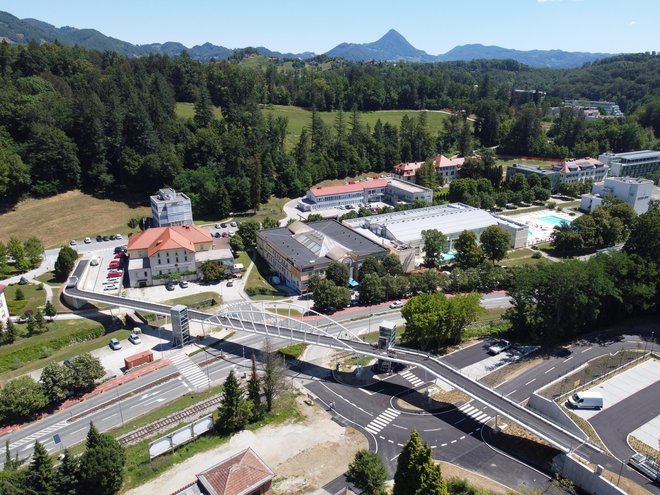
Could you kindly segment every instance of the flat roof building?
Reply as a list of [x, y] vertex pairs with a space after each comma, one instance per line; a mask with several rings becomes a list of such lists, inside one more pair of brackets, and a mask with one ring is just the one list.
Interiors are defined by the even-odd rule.
[[363, 205], [375, 202], [385, 201], [395, 205], [399, 202], [411, 203], [418, 199], [432, 203], [433, 191], [427, 188], [395, 179], [374, 178], [350, 182], [346, 184], [335, 186], [316, 186], [307, 191], [306, 197], [298, 203], [298, 208], [303, 211], [315, 211], [338, 207]]
[[381, 258], [389, 253], [388, 249], [334, 220], [323, 220], [307, 224], [297, 221], [288, 226], [258, 231], [256, 245], [257, 251], [286, 285], [301, 293], [306, 290], [309, 277], [313, 274], [324, 275], [326, 269], [332, 261], [338, 261], [347, 265], [351, 278], [357, 278], [357, 270], [366, 256]]
[[192, 225], [193, 221], [191, 201], [188, 196], [171, 188], [164, 188], [159, 190], [158, 194], [150, 197], [152, 212], [152, 227], [163, 227], [183, 225]]
[[604, 153], [599, 156], [599, 160], [606, 164], [610, 167], [610, 175], [624, 177], [642, 177], [660, 171], [660, 151], [650, 150], [641, 150], [637, 151], [620, 153]]
[[551, 168], [544, 168], [537, 165], [519, 164], [520, 163], [513, 164], [507, 168], [506, 176], [507, 180], [517, 173], [521, 173], [527, 176], [533, 174], [543, 177], [549, 177], [551, 185], [551, 189], [554, 193], [558, 188], [560, 184], [565, 183], [592, 181], [596, 182], [604, 180], [608, 174], [609, 166], [599, 160], [588, 157], [587, 158], [574, 160], [565, 160], [559, 163], [553, 164]]
[[343, 223], [361, 234], [367, 236], [375, 242], [387, 245], [397, 251], [405, 251], [410, 248], [415, 249], [415, 254], [420, 255], [423, 251], [422, 231], [432, 229], [440, 230], [448, 239], [447, 251], [453, 250], [453, 243], [464, 230], [474, 232], [478, 238], [487, 227], [495, 225], [501, 227], [511, 235], [512, 247], [516, 248], [526, 246], [528, 226], [504, 217], [497, 217], [483, 210], [460, 203], [454, 203], [424, 208], [416, 209], [345, 220]]
[[594, 184], [592, 188], [592, 192], [581, 196], [580, 210], [591, 213], [600, 206], [608, 195], [614, 196], [624, 201], [634, 208], [637, 214], [641, 214], [648, 211], [649, 203], [652, 197], [654, 186], [653, 181], [648, 179], [628, 177], [609, 177], [602, 183]]

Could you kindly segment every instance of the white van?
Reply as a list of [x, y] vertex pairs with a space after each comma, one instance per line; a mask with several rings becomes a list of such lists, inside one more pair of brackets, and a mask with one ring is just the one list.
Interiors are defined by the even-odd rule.
[[598, 392], [578, 392], [569, 398], [568, 400], [570, 404], [573, 408], [580, 409], [586, 409], [590, 408], [595, 409], [602, 409], [603, 405], [603, 400], [602, 395]]

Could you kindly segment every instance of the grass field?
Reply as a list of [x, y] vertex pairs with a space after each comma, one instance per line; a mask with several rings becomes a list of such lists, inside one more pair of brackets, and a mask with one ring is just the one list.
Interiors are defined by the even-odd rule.
[[285, 216], [283, 206], [293, 198], [278, 198], [272, 195], [267, 203], [260, 206], [259, 210], [255, 213], [238, 215], [233, 217], [234, 220], [238, 222], [251, 220], [259, 222], [263, 222], [266, 217], [270, 217], [277, 220], [282, 220]]
[[[22, 314], [27, 311], [35, 311], [39, 308], [45, 306], [46, 294], [46, 290], [36, 284], [31, 284], [19, 285], [17, 284], [8, 286], [5, 290], [5, 296], [10, 314], [16, 316]], [[15, 300], [16, 293], [19, 288], [22, 290], [25, 299], [21, 300]]]
[[521, 163], [529, 165], [533, 165], [538, 166], [542, 168], [549, 169], [558, 161], [554, 160], [550, 161], [540, 160], [536, 160], [521, 158], [516, 159], [506, 160], [497, 160], [497, 165], [501, 165], [505, 174], [507, 167], [515, 163]]
[[[265, 115], [276, 117], [282, 116], [288, 119], [287, 135], [285, 139], [285, 148], [290, 151], [294, 148], [304, 127], [309, 127], [311, 119], [311, 111], [303, 108], [291, 106], [270, 105], [262, 108]], [[379, 118], [383, 124], [389, 123], [394, 125], [398, 128], [404, 115], [414, 118], [421, 112], [417, 110], [398, 110], [394, 111], [359, 112], [362, 125], [369, 125], [372, 131], [375, 124]], [[432, 135], [435, 135], [444, 128], [444, 121], [448, 118], [448, 114], [437, 112], [426, 112], [428, 125]], [[319, 112], [320, 117], [327, 126], [333, 128], [338, 112]], [[351, 112], [345, 112], [347, 126], [350, 121]]]
[[[255, 265], [250, 272], [249, 276], [245, 284], [245, 289], [250, 295], [250, 291], [255, 291], [254, 298], [262, 299], [281, 298], [287, 295], [282, 293], [267, 280], [267, 278], [269, 271], [267, 264], [260, 256], [255, 253], [253, 258]], [[257, 297], [259, 296], [269, 296], [267, 297]]]
[[[198, 309], [204, 307], [208, 307], [220, 305], [222, 304], [222, 298], [220, 294], [214, 291], [207, 291], [198, 293], [180, 297], [164, 301], [165, 304], [174, 305], [181, 304]], [[204, 306], [206, 305], [201, 304], [211, 300], [215, 301], [215, 304]]]
[[[193, 118], [195, 114], [194, 107], [194, 103], [185, 103], [181, 102], [175, 104], [175, 115], [180, 118], [186, 119]], [[213, 113], [216, 119], [222, 119], [222, 113], [220, 107], [213, 107]]]
[[[99, 234], [126, 234], [132, 231], [127, 225], [131, 217], [151, 216], [151, 208], [130, 202], [130, 197], [128, 203], [107, 199], [99, 199], [78, 191], [70, 191], [59, 195], [43, 199], [33, 199], [20, 203], [13, 211], [0, 215], [0, 239], [7, 239], [12, 235], [24, 240], [32, 236], [39, 237], [47, 248], [68, 244], [71, 239], [81, 239], [87, 236], [94, 237]], [[140, 200], [148, 201], [148, 197], [144, 196]]]

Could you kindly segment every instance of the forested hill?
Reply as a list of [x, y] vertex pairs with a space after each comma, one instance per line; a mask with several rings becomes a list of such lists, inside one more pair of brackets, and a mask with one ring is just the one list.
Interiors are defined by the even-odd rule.
[[[313, 63], [265, 60], [255, 64], [254, 57], [203, 64], [185, 54], [174, 58], [159, 55], [131, 58], [53, 43], [18, 45], [0, 44], [0, 199], [11, 204], [27, 196], [42, 197], [77, 188], [99, 195], [117, 197], [124, 191], [151, 193], [166, 183], [191, 195], [196, 214], [218, 217], [232, 211], [244, 211], [266, 201], [272, 194], [295, 198], [319, 180], [344, 177], [367, 171], [388, 171], [399, 161], [424, 160], [438, 153], [467, 155], [482, 146], [498, 146], [499, 152], [551, 157], [594, 156], [605, 150], [621, 151], [656, 146], [660, 131], [660, 57], [651, 54], [614, 57], [581, 69], [538, 71], [512, 61], [485, 61], [426, 64], [351, 63], [336, 59], [316, 59]], [[330, 127], [314, 112], [292, 153], [284, 149], [287, 119], [264, 117], [259, 105], [295, 105], [325, 111], [341, 109]], [[588, 122], [568, 110], [552, 121], [545, 111], [567, 98], [615, 99], [629, 116]], [[431, 133], [423, 111], [418, 118], [403, 117], [399, 126], [378, 122], [371, 128], [362, 122], [360, 112], [391, 109], [449, 109], [453, 111], [441, 133]], [[195, 114], [193, 119], [176, 118], [175, 102], [194, 102]], [[515, 88], [531, 89], [521, 100]], [[212, 106], [220, 107], [222, 119], [216, 119]], [[469, 114], [477, 118], [473, 125], [466, 118]]]

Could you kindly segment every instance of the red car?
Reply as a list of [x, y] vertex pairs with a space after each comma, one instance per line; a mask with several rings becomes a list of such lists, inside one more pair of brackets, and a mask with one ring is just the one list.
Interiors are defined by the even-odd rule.
[[229, 233], [226, 231], [222, 233], [222, 237], [224, 238], [228, 238], [229, 237]]
[[115, 260], [114, 260], [110, 262], [109, 267], [111, 269], [115, 269], [120, 267], [120, 265], [119, 261]]
[[109, 278], [113, 278], [120, 277], [124, 274], [120, 271], [116, 272], [111, 272], [107, 274], [108, 279]]
[[126, 255], [123, 253], [118, 253], [114, 255], [114, 258], [117, 259], [121, 259]]

